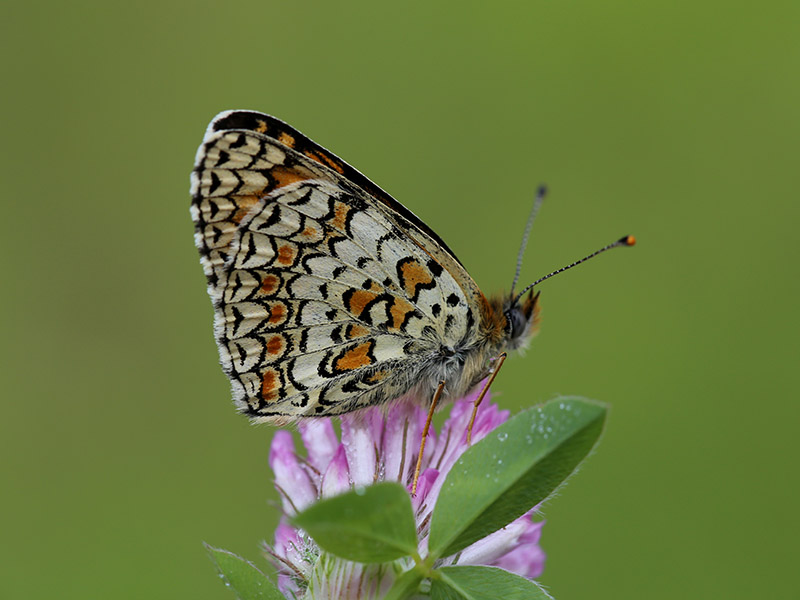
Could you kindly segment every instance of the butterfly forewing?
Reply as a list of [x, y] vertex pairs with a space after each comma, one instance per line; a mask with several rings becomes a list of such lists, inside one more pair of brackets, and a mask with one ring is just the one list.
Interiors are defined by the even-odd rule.
[[388, 207], [396, 216], [409, 223], [412, 228], [424, 233], [431, 240], [436, 248], [444, 251], [454, 258], [454, 254], [440, 237], [418, 217], [356, 169], [280, 119], [256, 111], [238, 110], [223, 112], [214, 119], [210, 125], [208, 131], [243, 130], [253, 131], [270, 138], [306, 157], [332, 170], [343, 179], [359, 187], [374, 200]]
[[482, 297], [460, 264], [425, 230], [418, 228], [376, 193], [391, 198], [349, 166], [288, 128], [267, 136], [268, 120], [252, 130], [225, 130], [224, 125], [252, 121], [256, 112], [235, 118], [238, 113], [224, 113], [212, 122], [198, 153], [192, 184], [196, 240], [215, 305], [215, 327], [222, 365], [231, 380], [237, 406], [254, 418], [281, 422], [304, 416], [338, 414], [398, 397], [413, 388], [421, 373], [441, 359], [441, 352], [475, 338]]

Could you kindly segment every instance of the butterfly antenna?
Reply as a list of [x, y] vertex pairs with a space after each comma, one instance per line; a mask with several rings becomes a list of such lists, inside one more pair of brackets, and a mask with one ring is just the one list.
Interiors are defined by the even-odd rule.
[[536, 196], [525, 228], [517, 259], [516, 271], [512, 285], [510, 295], [513, 295], [514, 290], [519, 280], [524, 252], [526, 248], [532, 227], [548, 188], [544, 185], [540, 185], [537, 190]]
[[526, 287], [520, 294], [515, 297], [512, 306], [517, 304], [521, 297], [529, 290], [540, 283], [556, 275], [574, 267], [606, 251], [619, 246], [634, 246], [636, 241], [634, 236], [629, 235], [623, 237], [616, 241], [596, 251], [581, 259], [548, 274], [542, 277]]

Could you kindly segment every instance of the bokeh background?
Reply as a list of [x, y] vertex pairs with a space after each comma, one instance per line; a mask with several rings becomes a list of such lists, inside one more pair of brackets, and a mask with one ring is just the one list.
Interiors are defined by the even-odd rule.
[[2, 336], [0, 598], [230, 598], [205, 555], [201, 540], [236, 551], [268, 570], [256, 547], [277, 523], [267, 457], [272, 428], [251, 426], [234, 412], [212, 338], [211, 309], [193, 243], [188, 207], [189, 170], [208, 121], [223, 108], [253, 108], [283, 118], [366, 173], [440, 232], [487, 293], [509, 286], [521, 231], [537, 183], [547, 181], [552, 191], [536, 225], [522, 273], [527, 282], [627, 233], [638, 236], [637, 248], [616, 251], [542, 285], [543, 330], [526, 356], [509, 361], [496, 384], [497, 400], [512, 411], [566, 393], [607, 400], [614, 408], [600, 450], [545, 509], [546, 584], [557, 598], [796, 598], [798, 472], [798, 264], [800, 101], [800, 3], [792, 0], [759, 3], [679, 0], [671, 2], [272, 2], [260, 2], [18, 3], [4, 7], [0, 28], [2, 64]]

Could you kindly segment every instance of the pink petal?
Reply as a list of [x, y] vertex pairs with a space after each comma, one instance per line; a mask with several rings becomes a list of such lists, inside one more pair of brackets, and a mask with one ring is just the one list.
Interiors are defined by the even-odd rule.
[[482, 404], [479, 409], [473, 428], [472, 435], [472, 443], [477, 442], [500, 425], [507, 421], [510, 413], [506, 410], [502, 411], [494, 404]]
[[350, 489], [350, 475], [344, 446], [340, 445], [323, 476], [321, 487], [321, 497], [330, 497], [338, 495]]
[[469, 416], [473, 405], [462, 400], [457, 400], [452, 407], [450, 415], [443, 425], [437, 440], [437, 444], [430, 458], [429, 466], [441, 470], [444, 464], [453, 462], [453, 454], [460, 456], [464, 449], [462, 438], [465, 439]]
[[484, 565], [492, 563], [518, 546], [520, 538], [526, 530], [530, 520], [523, 521], [525, 517], [514, 521], [506, 526], [476, 542], [463, 550], [458, 560], [458, 564], [469, 565]]
[[429, 468], [423, 471], [419, 478], [417, 486], [416, 495], [411, 497], [412, 507], [415, 513], [423, 506], [433, 485], [439, 474], [438, 470]]
[[492, 566], [496, 566], [531, 579], [536, 578], [543, 574], [546, 555], [538, 544], [521, 544], [507, 554], [496, 561]]
[[342, 443], [345, 449], [348, 464], [352, 483], [357, 486], [365, 486], [374, 483], [378, 474], [377, 452], [381, 442], [381, 434], [384, 423], [380, 408], [376, 407], [363, 410], [357, 413], [343, 415], [341, 419], [342, 425]]
[[526, 526], [525, 531], [519, 537], [516, 547], [503, 556], [494, 561], [493, 565], [500, 567], [528, 578], [535, 578], [541, 575], [544, 569], [544, 564], [546, 556], [538, 543], [540, 538], [542, 529], [545, 521], [529, 521], [532, 511], [520, 519]]
[[[419, 441], [426, 417], [424, 410], [408, 401], [400, 401], [389, 408], [386, 415], [381, 458], [383, 465], [383, 479], [407, 483], [415, 467], [415, 455], [418, 450]], [[431, 445], [430, 438], [427, 445]]]
[[[277, 528], [275, 534], [275, 542], [272, 549], [274, 553], [293, 565], [303, 573], [307, 573], [312, 566], [305, 561], [303, 554], [303, 542], [299, 536], [297, 530], [285, 523], [280, 523]], [[301, 591], [295, 580], [294, 573], [289, 567], [279, 561], [274, 561], [278, 574], [278, 586], [282, 593], [290, 598], [292, 593], [297, 596]]]
[[[409, 486], [427, 412], [424, 406], [401, 401], [386, 408], [371, 408], [342, 416], [342, 444], [337, 441], [331, 421], [327, 419], [307, 421], [298, 427], [309, 457], [303, 462], [296, 456], [291, 436], [286, 432], [276, 433], [270, 452], [270, 464], [275, 474], [275, 483], [282, 495], [284, 513], [289, 516], [321, 497], [329, 497], [349, 490], [352, 485], [369, 485], [380, 479], [397, 480]], [[426, 447], [415, 497], [411, 498], [420, 538], [420, 553], [426, 553], [431, 514], [447, 475], [467, 448], [466, 431], [481, 385], [468, 396], [455, 402], [439, 436], [432, 429]], [[378, 588], [391, 583], [390, 579], [382, 578], [375, 568], [344, 561], [325, 575], [306, 561], [316, 553], [315, 545], [304, 533], [289, 526], [285, 519], [275, 532], [274, 553], [295, 566], [299, 572], [312, 579], [311, 586], [339, 597], [365, 593], [371, 597]], [[459, 564], [482, 564], [500, 567], [526, 577], [537, 577], [544, 568], [545, 555], [538, 543], [543, 523], [529, 520], [535, 508], [526, 515], [468, 547], [457, 556]], [[508, 412], [500, 410], [486, 397], [478, 410], [471, 440], [476, 443], [508, 419]], [[279, 588], [289, 597], [298, 597], [305, 593], [305, 586], [287, 566], [277, 561]], [[455, 555], [444, 562], [454, 561]]]
[[301, 558], [298, 551], [300, 544], [300, 539], [297, 530], [284, 522], [277, 526], [275, 533], [275, 540], [273, 548], [276, 554], [284, 558], [290, 559], [295, 558]]
[[339, 447], [339, 442], [336, 436], [331, 419], [325, 418], [323, 419], [310, 419], [301, 421], [298, 428], [307, 451], [307, 460], [319, 473], [324, 473], [328, 465]]
[[300, 591], [299, 587], [295, 585], [290, 575], [280, 572], [277, 575], [277, 585], [280, 592], [288, 598], [297, 597]]
[[[429, 462], [430, 466], [439, 470], [439, 477], [433, 482], [428, 494], [429, 500], [417, 515], [419, 522], [428, 519], [438, 496], [450, 470], [467, 448], [466, 439], [467, 430], [475, 402], [482, 388], [483, 382], [468, 396], [455, 402], [438, 438], [436, 449]], [[474, 424], [472, 442], [476, 442], [508, 418], [508, 411], [499, 411], [496, 405], [491, 404], [488, 393], [478, 410]]]
[[[484, 380], [467, 397], [455, 401], [451, 410], [450, 415], [443, 425], [435, 453], [431, 458], [430, 466], [446, 472], [466, 449], [466, 436], [474, 405], [485, 382]], [[497, 406], [491, 403], [491, 391], [484, 398], [478, 409], [472, 432], [472, 443], [479, 441], [489, 432], [507, 420], [509, 411], [498, 411]]]
[[[526, 531], [520, 538], [520, 543], [531, 543], [538, 544], [541, 536], [542, 529], [546, 521], [532, 521], [530, 522]], [[531, 511], [527, 514], [529, 515], [535, 511]]]
[[308, 506], [317, 499], [317, 491], [304, 467], [302, 467], [295, 454], [292, 436], [286, 431], [281, 431], [276, 432], [271, 445], [269, 460], [270, 467], [275, 475], [275, 485], [281, 494], [284, 513], [292, 515]]

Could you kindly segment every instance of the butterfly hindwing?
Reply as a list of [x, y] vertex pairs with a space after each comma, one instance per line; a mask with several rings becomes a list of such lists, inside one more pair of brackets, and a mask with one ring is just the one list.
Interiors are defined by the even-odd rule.
[[[395, 261], [397, 240], [381, 225], [379, 212], [361, 206], [353, 216], [360, 224], [352, 229], [368, 235], [346, 235], [349, 228], [341, 218], [345, 209], [358, 203], [327, 181], [310, 180], [273, 193], [240, 225], [238, 243], [233, 243], [221, 309], [217, 316], [219, 343], [231, 358], [226, 367], [230, 375], [243, 380], [242, 399], [248, 403], [248, 412], [264, 415], [307, 414], [315, 410], [327, 414], [344, 400], [367, 401], [366, 392], [374, 392], [369, 400], [380, 401], [386, 397], [390, 374], [408, 369], [437, 351], [437, 320], [431, 313], [443, 294], [432, 273], [425, 271], [419, 248], [401, 248], [405, 261], [394, 275], [385, 266]], [[406, 264], [418, 269], [416, 281], [403, 277]], [[307, 241], [297, 241], [297, 236], [309, 230], [316, 232]], [[294, 225], [295, 233], [285, 231]], [[467, 331], [451, 332], [463, 336]], [[230, 302], [224, 300], [230, 290]], [[283, 217], [273, 218], [276, 211]]]

